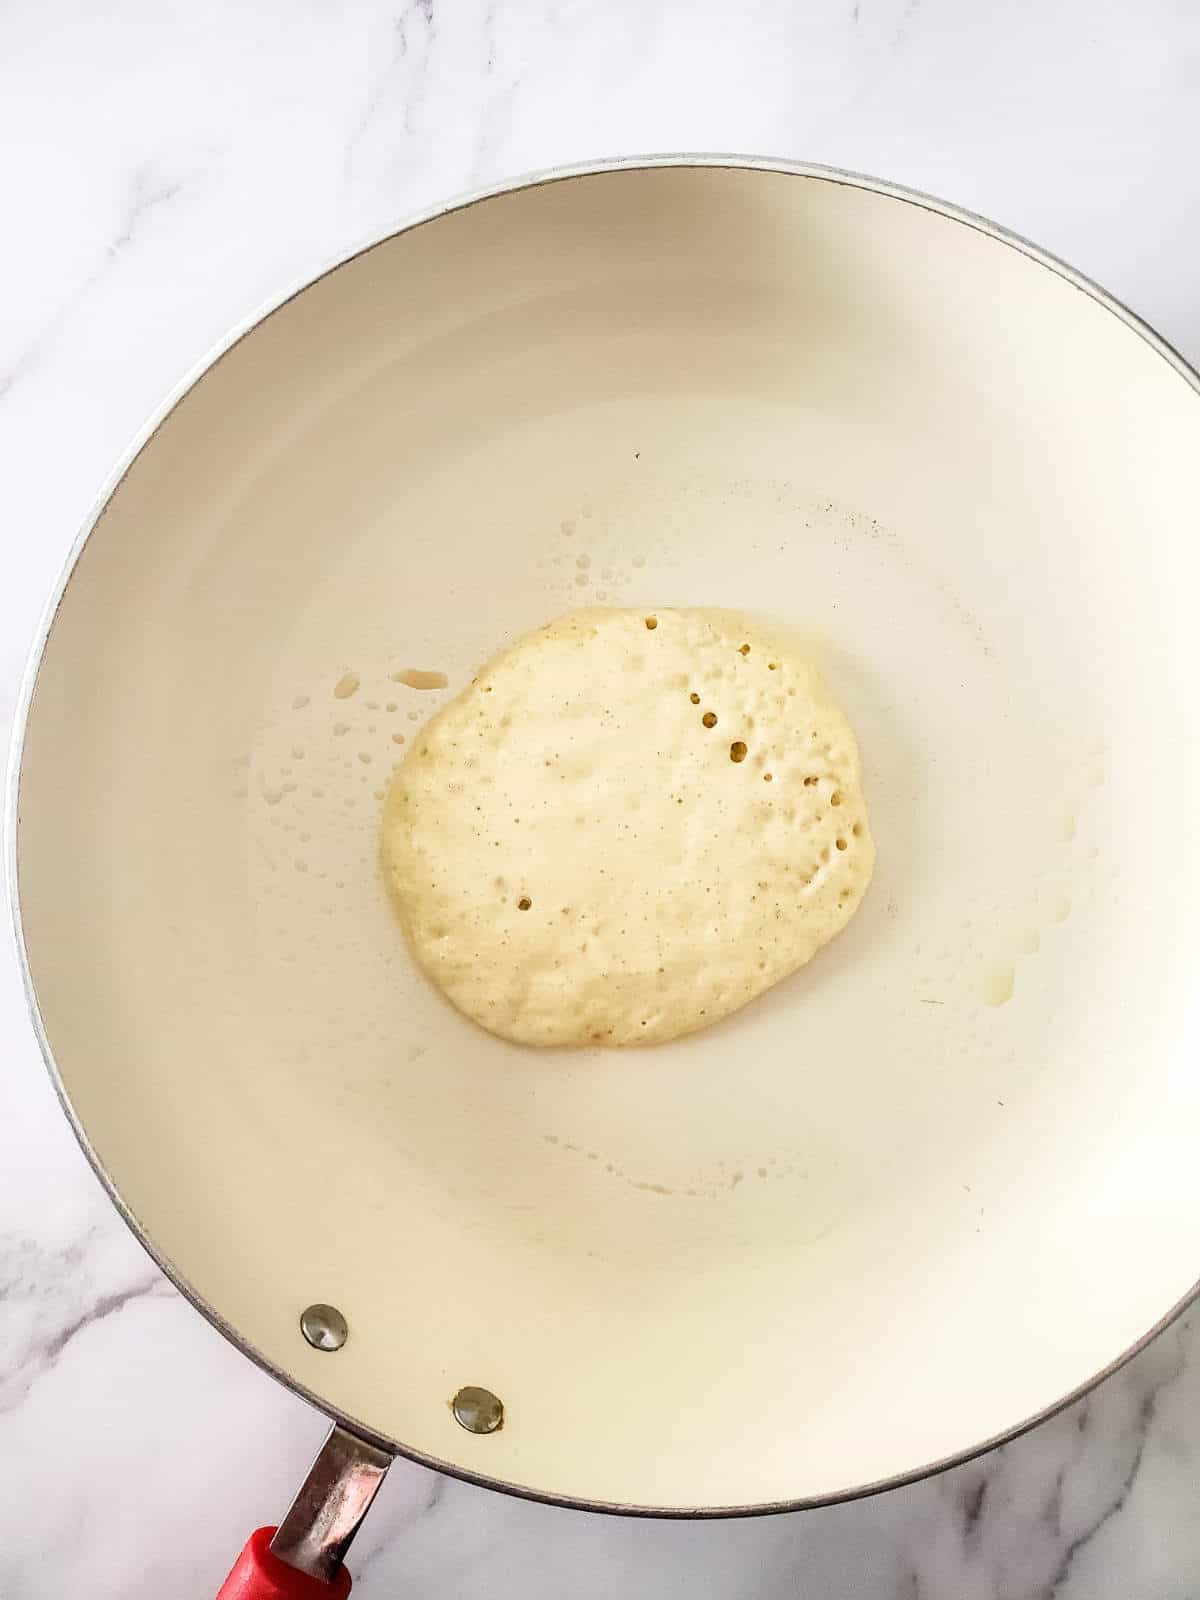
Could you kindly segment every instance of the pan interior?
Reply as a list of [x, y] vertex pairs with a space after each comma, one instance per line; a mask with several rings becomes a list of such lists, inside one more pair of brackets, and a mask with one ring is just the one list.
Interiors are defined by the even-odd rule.
[[[844, 1493], [970, 1449], [1052, 1404], [1129, 1348], [1190, 1289], [1200, 1255], [1193, 953], [1200, 872], [1188, 822], [1198, 808], [1194, 516], [1200, 497], [1200, 398], [1185, 378], [1126, 322], [1052, 269], [974, 226], [898, 197], [822, 177], [711, 167], [585, 174], [477, 203], [372, 248], [289, 301], [213, 366], [150, 439], [111, 500], [67, 585], [36, 682], [20, 778], [17, 848], [23, 932], [43, 1026], [75, 1114], [125, 1202], [172, 1269], [285, 1378], [406, 1449], [537, 1492], [660, 1508], [740, 1506]], [[878, 862], [868, 899], [845, 933], [809, 967], [718, 1028], [648, 1052], [535, 1052], [504, 1044], [454, 1014], [414, 971], [382, 887], [377, 859], [380, 794], [405, 742], [499, 645], [575, 604], [722, 605], [769, 614], [804, 632], [859, 733]], [[502, 1397], [504, 1429], [482, 1438], [458, 1427], [447, 1402], [465, 1384]], [[317, 1300], [342, 1309], [351, 1335], [335, 1355], [305, 1345], [298, 1316]], [[447, 675], [446, 690], [416, 690], [392, 676], [411, 667]]]

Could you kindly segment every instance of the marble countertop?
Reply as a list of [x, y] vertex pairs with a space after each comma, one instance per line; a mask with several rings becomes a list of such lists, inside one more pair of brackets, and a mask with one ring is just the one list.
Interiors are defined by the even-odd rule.
[[[1200, 10], [1189, 0], [963, 3], [959, 0], [608, 0], [323, 0], [213, 0], [212, 4], [11, 0], [0, 11], [0, 176], [6, 247], [0, 258], [0, 736], [7, 736], [23, 659], [45, 595], [97, 488], [147, 413], [222, 333], [259, 303], [357, 241], [454, 192], [523, 171], [594, 156], [688, 149], [749, 149], [864, 170], [948, 197], [1025, 233], [1096, 277], [1200, 362]], [[323, 1420], [227, 1347], [172, 1290], [125, 1231], [78, 1152], [39, 1061], [6, 928], [0, 955], [0, 1600], [212, 1595], [251, 1527], [278, 1520], [323, 1433]], [[1008, 1447], [938, 1479], [853, 1505], [771, 1519], [697, 1526], [594, 1518], [495, 1496], [399, 1463], [355, 1545], [356, 1594], [470, 1598], [700, 1595], [710, 1600], [853, 1596], [858, 1600], [1181, 1600], [1200, 1591], [1200, 1334], [1188, 1316], [1085, 1401]]]

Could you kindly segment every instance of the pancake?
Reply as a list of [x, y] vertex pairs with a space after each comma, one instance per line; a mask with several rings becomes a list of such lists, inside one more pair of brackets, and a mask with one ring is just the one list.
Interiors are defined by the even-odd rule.
[[874, 860], [854, 734], [816, 669], [757, 622], [722, 611], [593, 609], [566, 614], [503, 651], [420, 732], [396, 775], [385, 804], [382, 845], [385, 873], [416, 961], [458, 1009], [498, 1036], [529, 1045], [643, 1045], [670, 1040], [726, 1017], [810, 960], [850, 920], [868, 886]]

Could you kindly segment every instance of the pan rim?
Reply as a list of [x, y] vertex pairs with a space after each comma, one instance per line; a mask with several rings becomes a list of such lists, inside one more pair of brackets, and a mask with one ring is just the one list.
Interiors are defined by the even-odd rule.
[[486, 201], [564, 181], [615, 173], [673, 169], [710, 169], [779, 174], [859, 189], [912, 205], [968, 227], [1027, 256], [1114, 315], [1170, 365], [1200, 399], [1200, 373], [1147, 322], [1085, 274], [1018, 233], [975, 212], [913, 188], [834, 166], [745, 153], [679, 152], [600, 159], [541, 169], [468, 191], [416, 213], [340, 253], [256, 307], [194, 363], [147, 418], [106, 479], [79, 528], [34, 632], [15, 706], [4, 800], [4, 860], [10, 913], [22, 984], [34, 1034], [58, 1101], [84, 1155], [113, 1206], [146, 1253], [196, 1311], [254, 1365], [331, 1420], [376, 1447], [438, 1473], [523, 1500], [593, 1513], [673, 1521], [748, 1518], [841, 1504], [914, 1484], [970, 1461], [1021, 1436], [1067, 1409], [1140, 1353], [1200, 1297], [1200, 1278], [1144, 1335], [1059, 1400], [975, 1445], [897, 1475], [819, 1495], [744, 1505], [661, 1507], [595, 1500], [531, 1488], [447, 1462], [380, 1433], [326, 1401], [276, 1365], [246, 1339], [194, 1288], [175, 1264], [160, 1251], [97, 1154], [67, 1092], [47, 1037], [36, 993], [22, 923], [18, 874], [18, 813], [22, 760], [33, 695], [53, 625], [87, 542], [135, 460], [184, 397], [246, 337], [273, 314], [345, 264], [417, 228]]

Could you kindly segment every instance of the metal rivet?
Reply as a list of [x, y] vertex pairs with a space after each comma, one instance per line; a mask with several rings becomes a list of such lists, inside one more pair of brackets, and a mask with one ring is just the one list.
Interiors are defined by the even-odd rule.
[[466, 1386], [458, 1391], [451, 1404], [455, 1419], [467, 1431], [477, 1434], [490, 1434], [502, 1428], [504, 1417], [503, 1404], [495, 1394], [485, 1388], [474, 1386]]
[[348, 1337], [348, 1324], [343, 1314], [335, 1307], [322, 1303], [314, 1303], [303, 1311], [300, 1318], [300, 1328], [307, 1342], [315, 1349], [326, 1352], [336, 1351], [343, 1347]]

